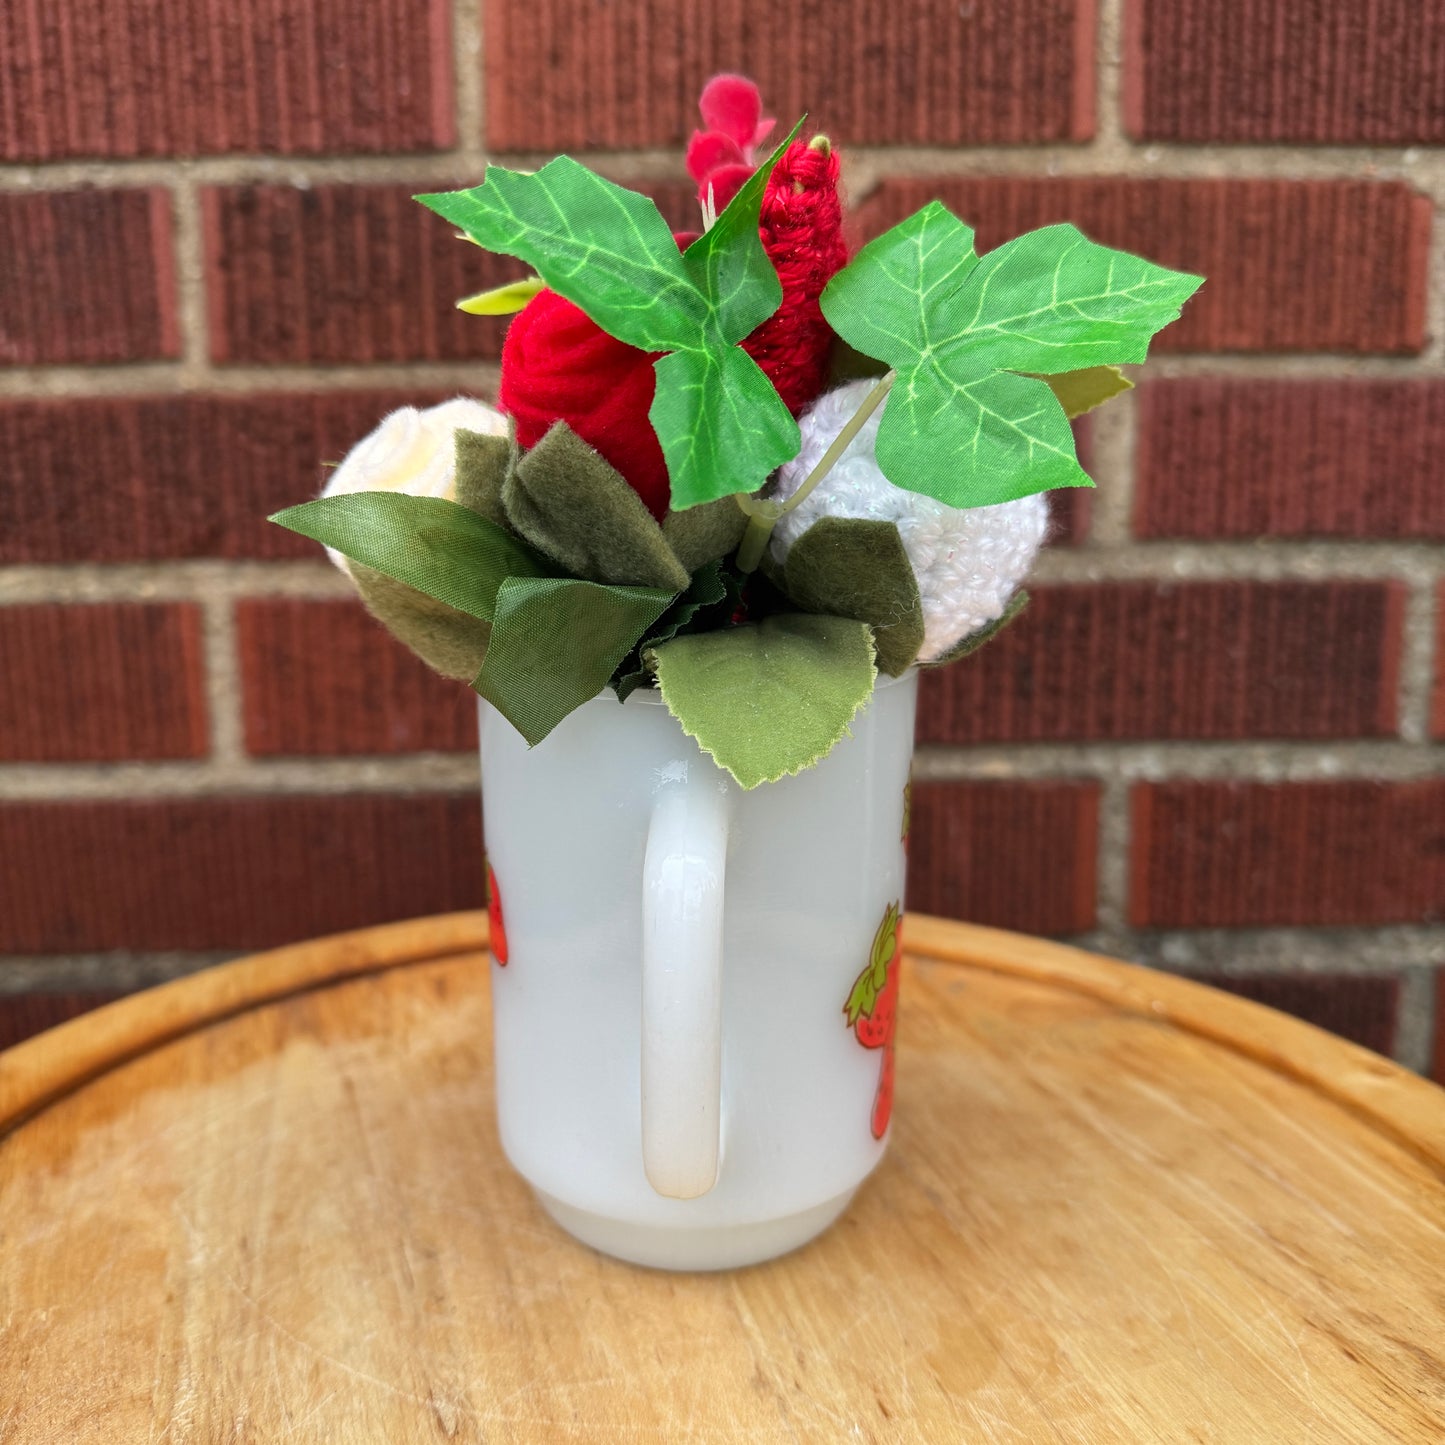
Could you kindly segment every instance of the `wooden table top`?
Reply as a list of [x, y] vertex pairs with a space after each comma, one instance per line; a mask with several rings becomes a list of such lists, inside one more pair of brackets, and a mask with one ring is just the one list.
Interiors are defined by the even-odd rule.
[[910, 917], [892, 1151], [838, 1227], [794, 1256], [733, 1274], [671, 1276], [599, 1257], [555, 1230], [501, 1158], [493, 1120], [485, 916], [469, 913], [370, 930], [260, 955], [125, 1000], [0, 1054], [0, 1442], [544, 1441], [1437, 1442], [1445, 1437], [1445, 1093], [1366, 1051], [1256, 1005], [1172, 978], [1015, 935]]

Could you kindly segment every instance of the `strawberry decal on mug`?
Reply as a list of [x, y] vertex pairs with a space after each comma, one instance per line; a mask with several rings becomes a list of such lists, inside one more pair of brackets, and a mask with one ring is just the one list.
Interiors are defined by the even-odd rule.
[[499, 965], [504, 967], [508, 964], [509, 953], [503, 915], [501, 894], [494, 871], [488, 861], [486, 865], [489, 926], [491, 950]]
[[873, 1136], [881, 1140], [888, 1129], [893, 1101], [896, 1009], [901, 973], [902, 921], [899, 902], [889, 905], [874, 937], [869, 962], [854, 984], [844, 1009], [848, 1025], [853, 1028], [860, 1044], [867, 1049], [883, 1049], [882, 1070], [872, 1112], [871, 1125]]

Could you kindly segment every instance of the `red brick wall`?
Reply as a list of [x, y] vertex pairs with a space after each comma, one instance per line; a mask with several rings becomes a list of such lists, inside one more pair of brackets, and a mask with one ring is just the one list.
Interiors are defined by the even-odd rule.
[[940, 195], [976, 225], [983, 245], [1060, 218], [1210, 278], [1129, 397], [1095, 419], [1084, 438], [1101, 491], [1063, 500], [1031, 613], [995, 646], [923, 687], [913, 906], [1044, 933], [1212, 978], [1428, 1068], [1445, 1065], [1445, 710], [1445, 245], [1445, 113], [1435, 58], [1445, 51], [1445, 8], [1402, 0], [973, 0], [918, 0], [883, 11], [866, 0], [530, 0], [288, 0], [226, 12], [195, 0], [67, 0], [14, 10], [0, 52], [0, 992], [14, 997], [0, 1039], [113, 993], [252, 947], [405, 914], [475, 905], [482, 897], [472, 704], [373, 628], [316, 551], [261, 519], [316, 488], [322, 468], [393, 404], [494, 389], [500, 325], [456, 314], [452, 299], [515, 270], [456, 241], [408, 195], [479, 176], [485, 160], [572, 148], [651, 193], [679, 221], [690, 207], [678, 157], [701, 80], [720, 67], [751, 70], [788, 121], [804, 107], [844, 145], [860, 235]]

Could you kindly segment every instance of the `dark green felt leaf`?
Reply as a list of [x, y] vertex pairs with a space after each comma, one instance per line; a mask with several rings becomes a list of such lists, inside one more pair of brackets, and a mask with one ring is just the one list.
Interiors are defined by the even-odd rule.
[[350, 574], [368, 611], [424, 662], [444, 677], [470, 683], [483, 663], [490, 631], [488, 622], [458, 611], [380, 572], [353, 562], [350, 566]]
[[501, 500], [501, 493], [514, 449], [511, 439], [458, 429], [455, 435], [456, 457], [456, 501], [496, 525], [505, 527], [507, 523]]
[[795, 605], [807, 611], [867, 622], [874, 630], [878, 668], [896, 677], [915, 661], [924, 637], [924, 621], [918, 584], [896, 526], [888, 521], [824, 516], [817, 521], [788, 550], [782, 585]]
[[704, 565], [691, 580], [688, 587], [648, 630], [621, 665], [612, 683], [620, 701], [624, 701], [638, 686], [651, 684], [652, 674], [641, 659], [648, 648], [683, 633], [695, 624], [701, 615], [729, 599], [736, 600], [737, 582], [734, 574], [724, 572], [719, 562], [713, 561]]
[[801, 771], [820, 761], [845, 734], [853, 717], [871, 695], [876, 674], [872, 636], [866, 623], [807, 614], [779, 614], [760, 623], [677, 637], [648, 651], [665, 704], [690, 736], [746, 789]]
[[471, 686], [505, 715], [531, 745], [536, 745], [569, 713], [598, 694], [639, 639], [674, 599], [671, 592], [659, 589], [608, 586], [578, 579], [513, 577], [499, 587], [487, 656]]
[[415, 199], [453, 223], [485, 249], [518, 257], [533, 267], [551, 289], [575, 303], [609, 334], [646, 351], [705, 346], [711, 308], [686, 267], [668, 225], [650, 199], [599, 176], [571, 158], [562, 155], [532, 174], [489, 164], [481, 186], [453, 192], [419, 195]]
[[443, 499], [414, 497], [392, 492], [362, 492], [321, 498], [274, 514], [270, 520], [331, 547], [356, 562], [383, 573], [470, 616], [491, 621], [499, 587], [505, 579], [541, 577], [548, 570], [534, 554], [508, 532], [464, 506]]
[[1029, 594], [1020, 589], [1012, 596], [1000, 617], [959, 641], [949, 650], [937, 658], [920, 664], [924, 667], [941, 667], [960, 660], [974, 653], [995, 637], [1024, 611], [1029, 601]]
[[664, 533], [639, 496], [603, 457], [579, 438], [565, 422], [556, 422], [535, 446], [520, 455], [502, 490], [502, 500], [508, 522], [519, 535], [573, 576], [602, 583], [661, 588], [675, 594], [688, 586], [689, 575], [664, 537]]
[[734, 499], [726, 497], [679, 512], [669, 512], [662, 522], [663, 534], [683, 567], [692, 574], [706, 563], [726, 557], [736, 550], [747, 524], [747, 518]]

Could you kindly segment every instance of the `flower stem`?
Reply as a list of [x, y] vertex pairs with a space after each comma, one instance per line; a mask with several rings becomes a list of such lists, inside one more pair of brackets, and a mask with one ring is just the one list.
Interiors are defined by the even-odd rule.
[[735, 558], [738, 569], [746, 575], [757, 569], [775, 525], [781, 517], [799, 506], [841, 458], [862, 427], [882, 403], [896, 379], [896, 373], [890, 370], [877, 381], [800, 486], [787, 502], [739, 496], [735, 499], [750, 519]]

